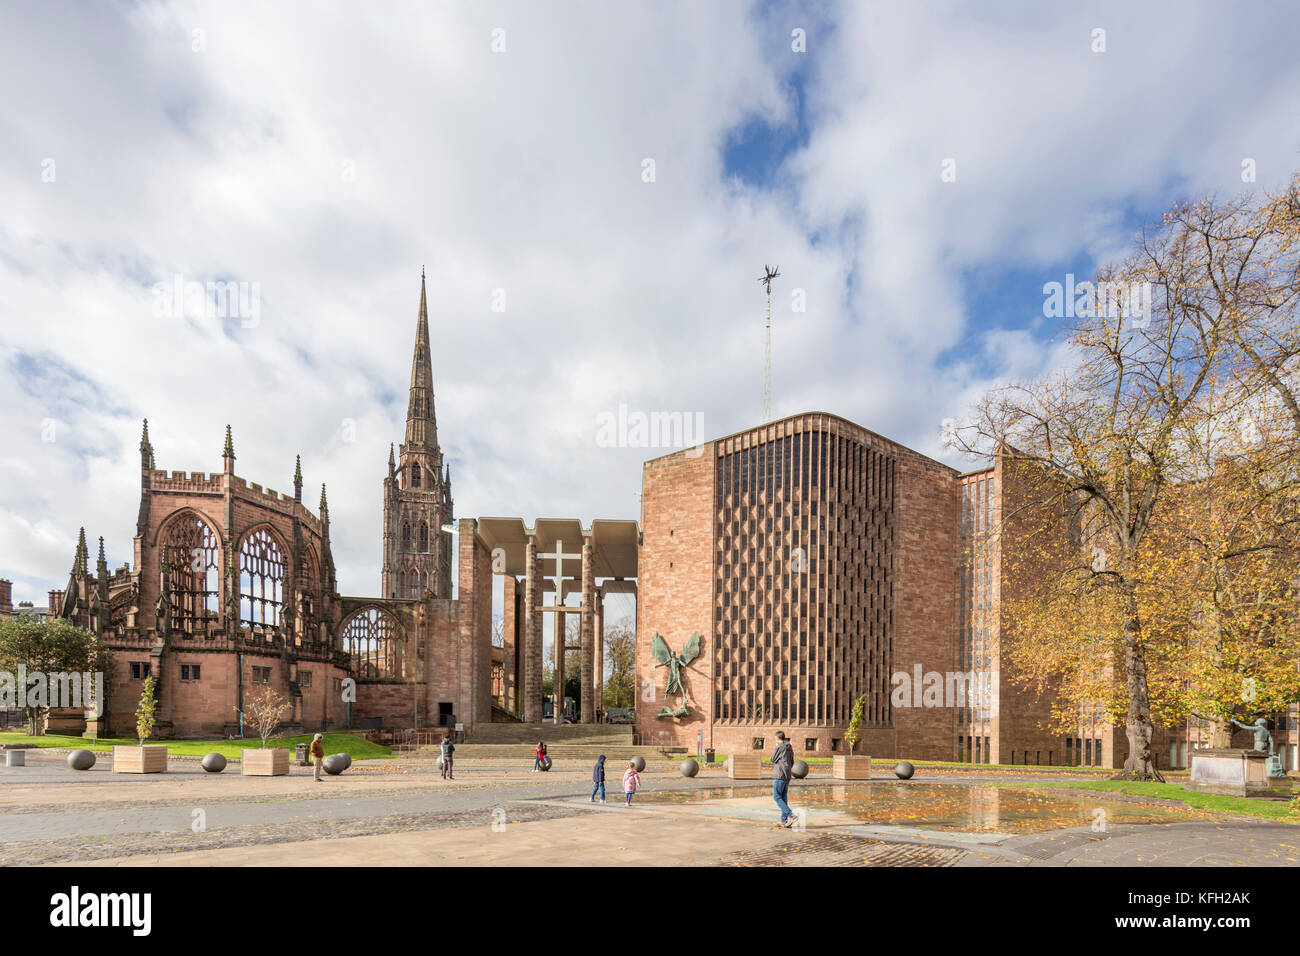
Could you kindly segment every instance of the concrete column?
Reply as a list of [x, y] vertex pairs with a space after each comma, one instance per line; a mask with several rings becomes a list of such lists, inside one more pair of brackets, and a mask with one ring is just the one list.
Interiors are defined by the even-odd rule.
[[[553, 721], [557, 726], [563, 723], [565, 655], [567, 637], [566, 632], [566, 613], [557, 610], [554, 614], [554, 637], [553, 646], [554, 668], [553, 691]], [[557, 594], [555, 606], [559, 606], [561, 597]], [[558, 587], [564, 586], [562, 581]]]
[[596, 588], [594, 593], [593, 624], [594, 664], [593, 687], [596, 708], [602, 711], [606, 710], [604, 702], [603, 689], [605, 663], [604, 658], [604, 644], [603, 611], [604, 593], [602, 588]]
[[502, 706], [507, 712], [518, 713], [518, 689], [516, 679], [516, 663], [519, 650], [517, 605], [518, 579], [511, 574], [505, 574], [503, 580], [503, 655]]
[[542, 722], [542, 681], [543, 659], [541, 609], [541, 582], [538, 565], [536, 537], [530, 535], [527, 544], [526, 559], [524, 627], [524, 718], [527, 723], [538, 724]]
[[581, 685], [580, 722], [586, 724], [595, 723], [595, 691], [594, 687], [595, 653], [594, 607], [595, 603], [594, 564], [593, 548], [590, 534], [584, 538], [581, 554], [581, 584], [582, 608], [580, 622]]

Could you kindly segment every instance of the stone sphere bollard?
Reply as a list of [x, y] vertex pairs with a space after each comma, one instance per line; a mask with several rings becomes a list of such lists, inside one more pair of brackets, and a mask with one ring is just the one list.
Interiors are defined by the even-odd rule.
[[204, 771], [211, 773], [220, 773], [227, 767], [227, 758], [220, 753], [212, 752], [204, 756], [201, 761], [201, 766]]
[[328, 775], [338, 775], [344, 772], [350, 765], [350, 756], [341, 753], [328, 755], [323, 759], [322, 764], [323, 768]]
[[900, 761], [894, 768], [895, 775], [900, 779], [910, 779], [914, 775], [915, 769], [912, 763], [905, 761]]
[[697, 761], [692, 758], [688, 758], [682, 761], [680, 768], [681, 775], [688, 778], [692, 778], [696, 776], [700, 769]]
[[544, 756], [540, 762], [540, 770], [544, 772], [550, 770], [552, 766], [552, 762], [549, 756]]
[[640, 756], [636, 756], [632, 758], [632, 762], [636, 771], [640, 773], [644, 771], [646, 767], [646, 762], [644, 758]]
[[809, 766], [806, 761], [800, 760], [795, 760], [791, 767], [791, 774], [794, 779], [802, 779], [806, 778], [809, 772]]
[[83, 749], [73, 751], [68, 754], [67, 761], [70, 768], [80, 771], [89, 770], [96, 762], [96, 756], [92, 751]]

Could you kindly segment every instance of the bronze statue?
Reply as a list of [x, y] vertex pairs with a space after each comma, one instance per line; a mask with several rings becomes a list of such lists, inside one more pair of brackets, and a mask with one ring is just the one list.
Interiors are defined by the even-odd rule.
[[685, 694], [681, 678], [681, 669], [699, 656], [700, 650], [700, 635], [696, 631], [687, 642], [679, 656], [671, 651], [661, 636], [656, 632], [652, 640], [652, 655], [658, 663], [654, 667], [664, 666], [668, 667], [668, 679], [665, 696], [675, 693]]
[[654, 667], [668, 667], [668, 676], [665, 697], [675, 693], [681, 694], [684, 699], [676, 710], [665, 704], [655, 716], [659, 718], [685, 717], [689, 715], [689, 704], [682, 680], [682, 668], [688, 665], [700, 655], [700, 635], [696, 631], [687, 642], [680, 654], [673, 653], [659, 634], [655, 632], [652, 642], [652, 655], [658, 663]]
[[1259, 717], [1252, 726], [1231, 718], [1230, 723], [1240, 728], [1254, 731], [1254, 744], [1253, 749], [1266, 752], [1271, 755], [1274, 753], [1274, 743], [1272, 735], [1267, 729], [1267, 722], [1265, 718]]

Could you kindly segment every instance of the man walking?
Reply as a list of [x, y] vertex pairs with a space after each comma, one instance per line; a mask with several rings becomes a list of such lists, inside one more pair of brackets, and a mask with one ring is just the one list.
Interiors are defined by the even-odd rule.
[[771, 756], [771, 762], [773, 770], [773, 798], [781, 812], [780, 828], [789, 828], [793, 826], [795, 815], [788, 806], [787, 797], [794, 759], [792, 747], [783, 732], [778, 731], [776, 735], [778, 742]]
[[453, 756], [455, 748], [449, 734], [444, 736], [440, 744], [441, 751], [442, 775], [443, 779], [454, 779], [453, 768]]
[[310, 749], [310, 753], [313, 758], [314, 766], [314, 780], [319, 783], [322, 779], [322, 774], [324, 753], [323, 744], [323, 735], [317, 732], [314, 736]]

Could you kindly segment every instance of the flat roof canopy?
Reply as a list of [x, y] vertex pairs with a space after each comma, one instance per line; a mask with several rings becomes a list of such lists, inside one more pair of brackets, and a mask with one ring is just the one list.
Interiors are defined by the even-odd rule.
[[[502, 549], [505, 559], [504, 573], [519, 576], [526, 575], [526, 547], [530, 535], [536, 535], [539, 556], [538, 563], [545, 590], [554, 591], [553, 583], [545, 579], [555, 575], [556, 558], [541, 556], [556, 553], [558, 543], [562, 546], [564, 575], [580, 577], [582, 543], [588, 532], [592, 537], [595, 578], [637, 578], [639, 534], [637, 522], [630, 520], [595, 519], [586, 530], [578, 519], [538, 519], [530, 529], [521, 518], [488, 517], [478, 519], [478, 534], [490, 550]], [[566, 594], [580, 591], [580, 580], [575, 580], [572, 587], [566, 580], [564, 588]], [[613, 593], [610, 586], [618, 586], [618, 581], [602, 585], [607, 593]]]

